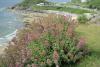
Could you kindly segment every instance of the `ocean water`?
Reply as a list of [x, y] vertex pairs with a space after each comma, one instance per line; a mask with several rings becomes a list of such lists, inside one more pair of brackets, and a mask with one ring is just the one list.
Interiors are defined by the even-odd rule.
[[10, 39], [12, 35], [13, 36], [17, 29], [21, 27], [22, 25], [20, 17], [12, 12], [6, 9], [8, 7], [10, 7], [22, 1], [20, 0], [0, 0], [0, 43], [2, 43], [8, 41], [9, 37]]

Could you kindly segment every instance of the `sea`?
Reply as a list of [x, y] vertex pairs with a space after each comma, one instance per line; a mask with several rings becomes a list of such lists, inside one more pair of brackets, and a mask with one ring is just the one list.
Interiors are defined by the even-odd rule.
[[23, 0], [0, 0], [0, 46], [2, 42], [3, 43], [4, 43], [8, 41], [14, 36], [17, 31], [17, 29], [21, 27], [22, 26], [22, 22], [21, 21], [20, 16], [8, 10], [7, 8], [15, 5], [21, 2]]

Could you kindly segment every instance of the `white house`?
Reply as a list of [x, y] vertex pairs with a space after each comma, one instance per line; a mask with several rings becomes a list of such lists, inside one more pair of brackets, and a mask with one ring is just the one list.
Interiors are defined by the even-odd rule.
[[81, 0], [81, 2], [87, 2], [87, 0]]
[[40, 3], [35, 5], [39, 6], [44, 6], [46, 4], [42, 3]]

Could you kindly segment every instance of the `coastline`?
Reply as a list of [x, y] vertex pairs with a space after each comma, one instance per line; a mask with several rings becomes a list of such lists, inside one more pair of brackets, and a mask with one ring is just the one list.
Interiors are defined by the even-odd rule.
[[[50, 10], [45, 10], [37, 11], [27, 10], [13, 9], [9, 8], [7, 9], [15, 13], [16, 14], [18, 14], [22, 16], [22, 22], [33, 22], [35, 21], [33, 20], [38, 21], [37, 18], [43, 17], [47, 17], [49, 13], [50, 14], [54, 14], [66, 16], [70, 16], [68, 17], [71, 18], [75, 16], [77, 17], [77, 15], [76, 14], [72, 14], [67, 12], [56, 11]], [[8, 42], [4, 43], [3, 42], [0, 46], [0, 54], [4, 53], [4, 49], [8, 47], [6, 46], [10, 45], [8, 44], [10, 40], [11, 41], [15, 36], [16, 38], [16, 36], [18, 29], [15, 30], [15, 31], [10, 34], [7, 35], [3, 38], [7, 39]]]
[[73, 19], [76, 20], [77, 20], [77, 19], [79, 15], [77, 14], [66, 12], [62, 11], [48, 10], [35, 10], [29, 9], [31, 10], [24, 9], [26, 10], [16, 9], [16, 6], [15, 9], [8, 8], [11, 10], [11, 11], [17, 14], [20, 14], [21, 15], [23, 20], [21, 21], [26, 22], [34, 22], [35, 19], [42, 17], [46, 17], [50, 14], [62, 15], [73, 20]]
[[0, 43], [0, 54], [4, 54], [5, 47], [6, 49], [8, 45], [9, 47], [9, 43], [15, 36], [16, 38], [17, 30], [18, 32], [17, 28], [13, 33], [7, 35], [3, 38], [0, 39], [6, 39], [6, 42]]
[[[18, 31], [19, 27], [18, 29], [16, 28], [15, 30], [8, 34], [2, 37], [0, 37], [0, 55], [4, 54], [5, 47], [6, 49], [8, 45], [9, 47], [9, 43], [15, 36], [16, 38], [16, 35]], [[7, 8], [2, 8], [1, 11], [6, 10], [11, 12], [11, 10]], [[21, 28], [24, 26], [21, 24], [22, 25]], [[22, 21], [23, 21], [23, 20], [22, 19]]]
[[0, 55], [4, 54], [4, 51], [7, 47], [8, 43], [3, 43], [2, 45], [4, 46], [0, 46]]

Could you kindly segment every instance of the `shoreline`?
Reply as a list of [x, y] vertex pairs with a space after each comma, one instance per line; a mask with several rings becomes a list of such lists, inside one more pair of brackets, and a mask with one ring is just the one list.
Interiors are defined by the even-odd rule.
[[[77, 17], [77, 15], [75, 14], [70, 14], [72, 13], [58, 11], [48, 10], [37, 11], [27, 10], [22, 10], [12, 9], [8, 8], [8, 9], [16, 14], [18, 14], [22, 16], [23, 18], [22, 17], [22, 22], [34, 22], [32, 21], [37, 20], [37, 18], [41, 17], [45, 17], [49, 15], [47, 14], [54, 14], [66, 16], [70, 16], [68, 17], [71, 18], [75, 16]], [[0, 48], [0, 54], [3, 53], [5, 48], [9, 45], [8, 42], [11, 41], [15, 36], [16, 38], [16, 36], [18, 29], [15, 30], [15, 31], [10, 34], [7, 35], [3, 38], [8, 40], [7, 41], [6, 43], [2, 43], [0, 46], [1, 50]], [[2, 37], [1, 39], [3, 39]], [[4, 46], [4, 44], [5, 44], [5, 45]]]
[[77, 20], [77, 19], [79, 15], [77, 14], [66, 12], [62, 11], [48, 10], [39, 10], [41, 11], [35, 10], [26, 10], [14, 9], [10, 9], [11, 11], [17, 14], [20, 14], [22, 16], [23, 20], [21, 21], [26, 22], [33, 22], [35, 17], [35, 19], [41, 17], [45, 17], [49, 15], [50, 14], [62, 15], [68, 18], [70, 18], [70, 20]]
[[18, 30], [17, 29], [12, 33], [7, 35], [3, 38], [0, 38], [5, 40], [6, 38], [6, 41], [2, 43], [0, 43], [0, 55], [3, 54], [4, 54], [5, 47], [6, 49], [7, 47], [8, 46], [10, 41], [15, 37], [16, 37], [16, 35]]
[[[15, 36], [16, 38], [16, 35], [18, 31], [17, 27], [15, 30], [10, 33], [8, 33], [8, 34], [1, 37], [0, 38], [0, 55], [4, 54], [5, 47], [6, 49], [8, 45], [9, 47], [9, 43]], [[5, 10], [9, 11], [9, 9], [7, 8], [2, 8], [1, 11]], [[22, 26], [21, 29], [23, 26], [22, 24]], [[23, 23], [23, 20], [22, 21]]]

